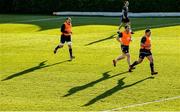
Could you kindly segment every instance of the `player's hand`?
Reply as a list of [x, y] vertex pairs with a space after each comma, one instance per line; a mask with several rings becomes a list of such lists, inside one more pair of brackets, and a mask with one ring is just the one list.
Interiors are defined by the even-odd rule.
[[124, 44], [120, 41], [119, 41], [122, 46]]
[[131, 39], [130, 37], [130, 41], [133, 41], [132, 37]]

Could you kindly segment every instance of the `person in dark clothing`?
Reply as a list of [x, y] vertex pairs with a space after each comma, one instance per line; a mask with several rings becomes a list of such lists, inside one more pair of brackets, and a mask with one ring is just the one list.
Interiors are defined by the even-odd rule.
[[143, 62], [144, 58], [147, 57], [147, 58], [150, 62], [151, 75], [155, 75], [159, 73], [157, 72], [155, 72], [154, 67], [154, 62], [153, 57], [151, 51], [151, 30], [149, 29], [148, 28], [145, 32], [145, 36], [143, 36], [141, 40], [141, 44], [140, 47], [141, 45], [139, 56], [139, 60], [134, 62], [130, 67], [131, 69], [135, 67], [137, 65]]
[[118, 29], [118, 31], [124, 26], [128, 26], [126, 25], [130, 26], [130, 31], [133, 35], [135, 33], [133, 32], [132, 32], [130, 20], [128, 16], [129, 9], [128, 6], [129, 6], [129, 2], [126, 0], [124, 3], [124, 5], [122, 9], [122, 12], [121, 23]]
[[63, 47], [65, 43], [66, 41], [67, 43], [69, 48], [70, 60], [71, 60], [75, 58], [73, 55], [72, 50], [72, 43], [71, 39], [72, 35], [72, 25], [71, 21], [72, 21], [70, 17], [66, 18], [66, 20], [62, 26], [61, 27], [61, 36], [60, 43], [54, 50], [54, 54], [56, 54], [58, 49]]

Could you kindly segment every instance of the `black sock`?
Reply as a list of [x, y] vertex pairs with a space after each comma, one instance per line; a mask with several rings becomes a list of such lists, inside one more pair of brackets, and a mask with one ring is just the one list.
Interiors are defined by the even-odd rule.
[[136, 66], [138, 63], [138, 61], [136, 61], [130, 66], [132, 67]]
[[72, 49], [70, 47], [69, 52], [71, 58], [72, 56]]
[[54, 49], [57, 50], [60, 48], [59, 45]]
[[151, 72], [154, 72], [154, 63], [150, 63]]

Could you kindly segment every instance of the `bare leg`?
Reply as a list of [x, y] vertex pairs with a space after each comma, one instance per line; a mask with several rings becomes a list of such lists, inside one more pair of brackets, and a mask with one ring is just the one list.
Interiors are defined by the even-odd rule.
[[120, 60], [124, 59], [125, 58], [125, 54], [123, 54], [121, 55], [114, 60], [117, 62]]
[[126, 53], [127, 61], [130, 68], [131, 59], [130, 58], [130, 54], [128, 53]]
[[124, 53], [118, 57], [114, 60], [113, 59], [113, 63], [114, 67], [116, 67], [116, 63], [120, 60], [121, 60], [125, 58], [125, 54]]

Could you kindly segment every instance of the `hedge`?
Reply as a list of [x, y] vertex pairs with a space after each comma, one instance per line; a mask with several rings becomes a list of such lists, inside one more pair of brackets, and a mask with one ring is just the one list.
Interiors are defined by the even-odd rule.
[[[52, 14], [52, 12], [57, 11], [96, 11], [117, 12], [121, 11], [122, 5], [123, 7], [123, 1], [125, 0], [0, 0], [0, 13], [20, 13], [47, 14]], [[130, 8], [129, 6], [130, 12], [180, 12], [180, 0], [129, 0], [130, 2]]]

